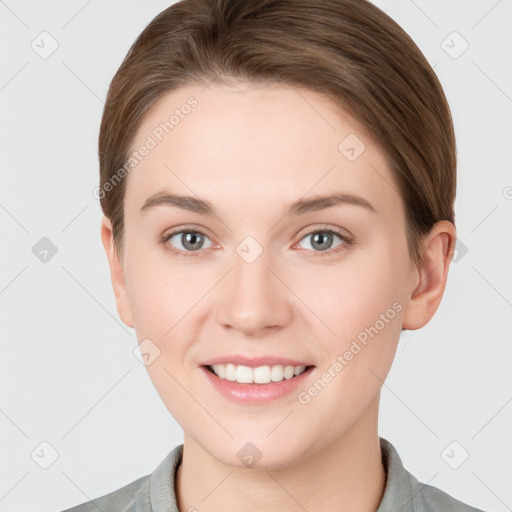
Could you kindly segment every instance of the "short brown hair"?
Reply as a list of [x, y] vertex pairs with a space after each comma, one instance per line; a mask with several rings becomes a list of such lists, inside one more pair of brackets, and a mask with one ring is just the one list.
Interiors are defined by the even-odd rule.
[[[409, 254], [416, 263], [422, 263], [421, 240], [439, 219], [454, 223], [454, 205], [456, 189], [456, 154], [454, 130], [450, 110], [438, 78], [419, 48], [399, 25], [368, 0], [181, 0], [163, 11], [148, 24], [131, 47], [110, 85], [104, 109], [99, 136], [100, 190], [105, 190], [105, 186], [125, 163], [138, 128], [151, 107], [167, 93], [188, 85], [206, 85], [213, 81], [224, 83], [237, 80], [258, 84], [279, 84], [303, 87], [324, 95], [363, 125], [384, 151], [405, 205]], [[122, 257], [124, 222], [123, 207], [126, 179], [122, 180], [100, 196], [102, 211], [112, 221], [114, 245]]]

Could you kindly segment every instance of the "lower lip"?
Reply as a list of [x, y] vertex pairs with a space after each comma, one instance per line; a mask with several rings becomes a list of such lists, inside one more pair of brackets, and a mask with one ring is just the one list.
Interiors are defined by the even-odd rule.
[[235, 381], [230, 381], [226, 379], [222, 379], [210, 371], [204, 366], [200, 366], [201, 369], [211, 383], [221, 394], [230, 399], [238, 402], [247, 403], [264, 403], [281, 398], [295, 390], [306, 380], [315, 368], [313, 365], [301, 374], [290, 379], [284, 379], [278, 382], [271, 382], [267, 384], [262, 384], [248, 383], [242, 384]]

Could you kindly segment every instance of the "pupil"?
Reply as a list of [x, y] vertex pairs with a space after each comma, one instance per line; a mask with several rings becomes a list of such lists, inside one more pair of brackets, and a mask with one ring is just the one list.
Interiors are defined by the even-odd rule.
[[[201, 235], [198, 233], [185, 233], [187, 234], [183, 235], [186, 241], [182, 244], [186, 247], [193, 250], [194, 250], [200, 247], [194, 247], [195, 244], [197, 244], [197, 239], [201, 240]], [[189, 246], [191, 245], [192, 247]]]
[[[318, 248], [323, 249], [328, 249], [332, 238], [332, 234], [323, 232], [322, 233], [318, 233], [314, 234], [313, 239], [313, 244], [319, 244]], [[321, 241], [326, 237], [327, 241], [328, 242], [323, 242]], [[317, 241], [320, 240], [320, 242]]]

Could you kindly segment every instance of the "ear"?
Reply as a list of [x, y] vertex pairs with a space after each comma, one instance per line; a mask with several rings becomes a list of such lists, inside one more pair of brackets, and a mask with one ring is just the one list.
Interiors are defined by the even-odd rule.
[[102, 242], [106, 252], [110, 269], [111, 281], [115, 296], [117, 310], [123, 322], [129, 327], [134, 328], [133, 317], [126, 286], [124, 273], [122, 265], [118, 258], [117, 252], [114, 248], [112, 226], [110, 220], [105, 216], [103, 216], [101, 227], [101, 234]]
[[448, 221], [444, 220], [436, 223], [424, 240], [424, 260], [421, 266], [416, 266], [411, 276], [409, 293], [406, 298], [404, 312], [402, 319], [403, 328], [413, 330], [421, 328], [428, 323], [437, 310], [443, 295], [447, 279], [449, 267], [454, 254], [456, 242], [456, 230], [453, 224]]

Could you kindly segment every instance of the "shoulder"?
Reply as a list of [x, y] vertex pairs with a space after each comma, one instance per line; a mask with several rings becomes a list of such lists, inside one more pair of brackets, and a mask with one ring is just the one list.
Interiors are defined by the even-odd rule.
[[420, 512], [444, 512], [484, 512], [482, 510], [460, 501], [443, 491], [435, 487], [416, 481], [413, 500], [414, 506], [414, 510]]
[[385, 491], [380, 505], [377, 512], [394, 512], [398, 510], [406, 512], [485, 512], [458, 500], [440, 489], [421, 482], [405, 468], [397, 451], [391, 442], [381, 437], [380, 441], [382, 453], [382, 459], [387, 475]]
[[60, 512], [98, 512], [98, 510], [105, 512], [129, 512], [137, 510], [150, 510], [149, 508], [145, 509], [136, 508], [136, 501], [145, 501], [149, 503], [149, 482], [151, 475], [146, 475], [114, 491], [90, 501], [86, 502]]
[[151, 512], [156, 504], [165, 504], [170, 512], [177, 512], [175, 493], [175, 477], [177, 468], [182, 460], [183, 444], [177, 446], [166, 456], [152, 473], [145, 475], [114, 491], [102, 496], [67, 509], [60, 512]]

